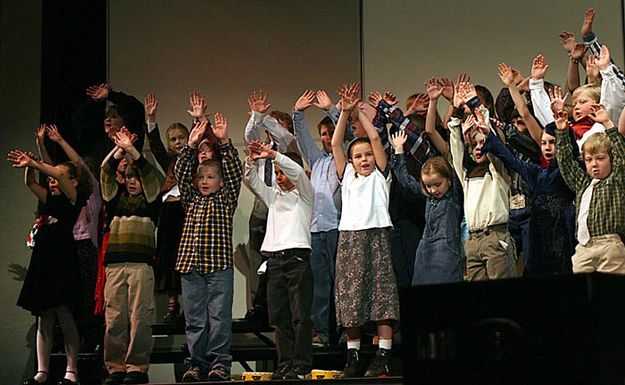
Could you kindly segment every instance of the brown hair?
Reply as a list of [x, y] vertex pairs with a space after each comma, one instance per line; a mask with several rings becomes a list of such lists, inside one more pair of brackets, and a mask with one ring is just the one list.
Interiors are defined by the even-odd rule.
[[203, 168], [214, 168], [217, 172], [218, 175], [220, 179], [223, 179], [223, 175], [221, 163], [219, 160], [211, 159], [204, 161], [198, 165], [197, 170], [198, 175], [200, 171]]
[[93, 192], [93, 187], [89, 175], [90, 171], [88, 170], [87, 166], [80, 166], [71, 161], [68, 161], [58, 164], [68, 168], [68, 174], [71, 179], [75, 178], [77, 182], [76, 190], [88, 197]]
[[283, 120], [287, 125], [285, 128], [292, 134], [294, 133], [292, 117], [287, 113], [285, 112], [274, 110], [275, 111], [271, 111], [270, 116], [278, 120]]
[[434, 156], [436, 157], [429, 158], [423, 165], [421, 169], [421, 174], [420, 181], [421, 189], [424, 195], [430, 196], [423, 181], [423, 175], [431, 175], [435, 174], [447, 179], [452, 180], [453, 176], [453, 171], [448, 161], [441, 156]]

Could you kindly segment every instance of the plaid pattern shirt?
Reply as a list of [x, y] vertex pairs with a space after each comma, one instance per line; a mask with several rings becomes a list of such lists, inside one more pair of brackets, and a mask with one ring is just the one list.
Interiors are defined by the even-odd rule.
[[409, 153], [418, 161], [422, 163], [430, 157], [438, 154], [425, 135], [424, 127], [420, 127], [411, 122], [410, 119], [404, 116], [402, 111], [396, 106], [391, 106], [382, 99], [378, 104], [376, 116], [372, 122], [377, 129], [386, 152], [390, 155], [391, 147], [386, 127], [386, 123], [391, 123], [396, 129], [404, 131], [407, 135], [407, 140], [404, 146], [405, 152]]
[[233, 247], [232, 242], [233, 220], [242, 181], [242, 164], [238, 157], [238, 152], [230, 141], [219, 146], [222, 160], [223, 187], [217, 192], [208, 196], [203, 196], [194, 185], [192, 172], [195, 164], [196, 150], [185, 145], [176, 163], [174, 170], [181, 194], [185, 217], [175, 270], [183, 274], [194, 270], [201, 274], [205, 274], [226, 269], [233, 266]]
[[[625, 139], [618, 133], [616, 128], [611, 128], [606, 131], [612, 147], [612, 173], [596, 185], [591, 200], [587, 222], [590, 235], [592, 237], [610, 234], [617, 234], [625, 241]], [[582, 168], [573, 156], [570, 136], [567, 131], [556, 130], [557, 160], [563, 177], [566, 183], [576, 193], [576, 217], [579, 216], [579, 209], [583, 193], [591, 183], [592, 179]]]

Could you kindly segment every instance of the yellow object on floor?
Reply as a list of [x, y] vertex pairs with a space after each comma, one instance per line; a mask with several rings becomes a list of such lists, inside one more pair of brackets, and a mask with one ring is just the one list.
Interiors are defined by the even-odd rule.
[[272, 378], [272, 373], [270, 372], [243, 372], [242, 375], [242, 380], [245, 381], [270, 381]]
[[322, 380], [323, 379], [337, 379], [341, 376], [342, 372], [341, 371], [333, 370], [318, 370], [316, 369], [311, 371], [311, 375], [312, 379]]

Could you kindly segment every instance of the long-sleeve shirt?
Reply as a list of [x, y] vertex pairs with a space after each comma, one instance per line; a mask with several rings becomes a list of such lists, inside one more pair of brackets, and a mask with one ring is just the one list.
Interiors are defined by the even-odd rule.
[[255, 164], [245, 163], [245, 179], [256, 195], [268, 208], [267, 226], [265, 237], [261, 246], [261, 251], [274, 252], [297, 248], [311, 248], [311, 235], [310, 226], [313, 207], [313, 188], [303, 168], [295, 162], [282, 154], [278, 153], [274, 161], [280, 168], [296, 188], [284, 192], [279, 186], [268, 186], [259, 178]]
[[175, 270], [182, 274], [191, 272], [193, 270], [201, 274], [205, 274], [226, 269], [233, 266], [233, 247], [232, 242], [233, 220], [242, 181], [242, 165], [235, 147], [230, 142], [219, 145], [223, 180], [223, 185], [221, 189], [207, 196], [201, 194], [193, 182], [193, 168], [197, 151], [185, 144], [175, 165], [174, 170], [181, 194], [185, 217]]
[[[591, 237], [610, 234], [617, 234], [625, 241], [625, 140], [614, 127], [605, 131], [612, 146], [612, 173], [596, 184], [592, 196], [587, 221], [589, 233]], [[573, 156], [572, 146], [568, 132], [563, 130], [556, 130], [557, 160], [566, 183], [576, 193], [576, 213], [578, 217], [583, 192], [588, 188], [592, 181], [592, 177], [582, 170]]]
[[[467, 224], [470, 231], [481, 230], [490, 226], [508, 223], [509, 216], [509, 177], [501, 161], [492, 155], [488, 155], [489, 163], [487, 172], [482, 177], [469, 177], [463, 166], [465, 147], [462, 140], [461, 127], [461, 120], [453, 115], [449, 122], [450, 136], [450, 150], [455, 171], [462, 184], [464, 195], [464, 207]], [[480, 109], [487, 123], [489, 121], [488, 110], [481, 105]]]

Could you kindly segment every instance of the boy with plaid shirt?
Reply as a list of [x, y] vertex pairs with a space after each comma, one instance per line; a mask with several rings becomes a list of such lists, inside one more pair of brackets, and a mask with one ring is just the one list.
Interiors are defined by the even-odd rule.
[[196, 158], [197, 147], [209, 125], [207, 121], [196, 123], [177, 161], [174, 171], [180, 190], [185, 214], [185, 218], [176, 267], [176, 271], [181, 274], [182, 300], [185, 312], [186, 334], [190, 357], [186, 361], [189, 367], [183, 376], [183, 382], [196, 382], [207, 378], [211, 380], [229, 380], [232, 357], [230, 353], [233, 292], [233, 268], [232, 223], [242, 180], [242, 165], [237, 152], [227, 135], [227, 120], [218, 112], [215, 116], [215, 124], [211, 129], [219, 141], [220, 160], [206, 160], [197, 167], [197, 185], [193, 183], [192, 169]]

